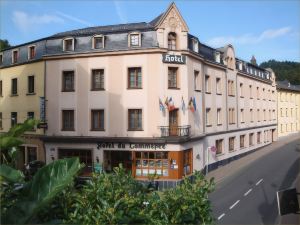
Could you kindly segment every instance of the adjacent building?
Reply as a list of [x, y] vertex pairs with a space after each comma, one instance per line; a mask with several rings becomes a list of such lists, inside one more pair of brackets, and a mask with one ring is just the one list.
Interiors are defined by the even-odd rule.
[[277, 81], [277, 90], [278, 96], [277, 100], [278, 104], [278, 136], [280, 137], [295, 133], [300, 131], [300, 86], [298, 85], [293, 85], [287, 80], [283, 81]]
[[[277, 95], [274, 71], [264, 69], [236, 57], [234, 47], [230, 45], [216, 49], [201, 43], [197, 37], [189, 33], [189, 28], [173, 2], [165, 12], [149, 22], [94, 27], [64, 32], [33, 42], [43, 46], [36, 70], [29, 70], [35, 63], [27, 61], [21, 64], [19, 72], [9, 71], [20, 67], [9, 62], [2, 64], [0, 79], [5, 87], [4, 93], [9, 102], [4, 102], [5, 98], [1, 97], [1, 110], [3, 117], [4, 130], [8, 130], [13, 113], [18, 111], [19, 121], [25, 118], [25, 111], [34, 111], [36, 117], [40, 117], [40, 105], [45, 106], [46, 121], [49, 126], [41, 138], [45, 148], [46, 163], [62, 158], [76, 156], [87, 165], [84, 172], [89, 175], [95, 162], [101, 163], [105, 171], [110, 171], [121, 163], [138, 180], [148, 180], [148, 175], [155, 174], [159, 175], [162, 187], [174, 186], [185, 175], [189, 175], [195, 170], [212, 169], [268, 144], [277, 139]], [[28, 80], [34, 74], [40, 93], [36, 88], [34, 96], [26, 95], [26, 90], [18, 92], [19, 97], [11, 97], [9, 88], [15, 78]], [[2, 52], [2, 59], [10, 60], [13, 48]], [[24, 104], [30, 96], [37, 99], [32, 109], [28, 108], [32, 103]], [[9, 103], [15, 99], [25, 98], [17, 104]], [[45, 102], [39, 105], [39, 97], [45, 97]], [[21, 48], [29, 48], [32, 43], [21, 45]], [[20, 108], [3, 108], [9, 105]]]

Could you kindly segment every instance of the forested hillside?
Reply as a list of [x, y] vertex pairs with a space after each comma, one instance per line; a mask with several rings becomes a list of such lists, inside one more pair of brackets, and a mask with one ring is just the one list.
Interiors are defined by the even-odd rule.
[[300, 85], [300, 63], [296, 62], [287, 61], [283, 61], [269, 60], [269, 61], [261, 63], [260, 66], [264, 68], [270, 68], [275, 72], [276, 76], [276, 80], [280, 80], [281, 81], [286, 79], [290, 81], [293, 85], [294, 84]]

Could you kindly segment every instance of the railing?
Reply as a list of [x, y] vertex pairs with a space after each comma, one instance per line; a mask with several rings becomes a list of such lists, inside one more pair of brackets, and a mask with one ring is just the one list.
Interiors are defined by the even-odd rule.
[[160, 126], [159, 128], [161, 132], [161, 137], [177, 136], [178, 137], [186, 137], [190, 136], [190, 130], [191, 126], [189, 125], [185, 125], [187, 126]]

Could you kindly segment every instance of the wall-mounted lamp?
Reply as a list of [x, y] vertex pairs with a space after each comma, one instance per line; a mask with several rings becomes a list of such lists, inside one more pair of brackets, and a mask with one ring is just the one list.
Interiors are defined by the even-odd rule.
[[197, 154], [196, 157], [196, 159], [200, 160], [201, 158], [199, 154]]

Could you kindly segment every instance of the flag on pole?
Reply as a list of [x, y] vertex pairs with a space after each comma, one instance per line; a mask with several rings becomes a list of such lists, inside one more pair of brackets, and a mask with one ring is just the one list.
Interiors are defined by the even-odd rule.
[[196, 105], [196, 101], [194, 96], [193, 99], [193, 105], [195, 112], [197, 110]]
[[164, 102], [168, 110], [169, 106], [169, 101], [167, 96], [165, 101], [166, 102]]
[[159, 99], [159, 103], [160, 111], [164, 111], [165, 109], [165, 108], [160, 98]]
[[172, 99], [172, 97], [170, 97], [168, 104], [168, 110], [171, 111], [175, 109], [174, 103]]
[[186, 108], [185, 103], [182, 95], [182, 99], [181, 104], [182, 102], [181, 107], [182, 111], [185, 113]]
[[196, 111], [195, 110], [193, 102], [193, 98], [191, 97], [189, 101], [188, 107], [191, 111], [192, 112]]

